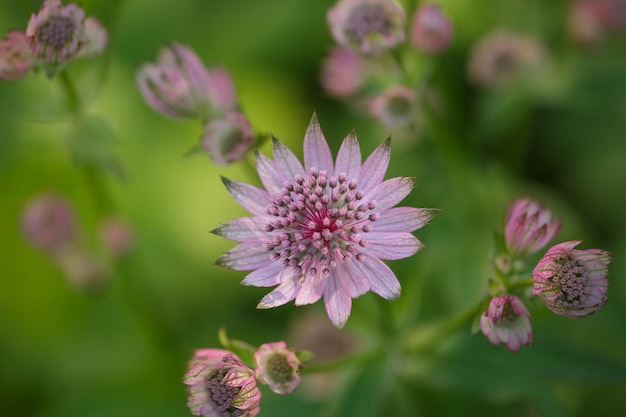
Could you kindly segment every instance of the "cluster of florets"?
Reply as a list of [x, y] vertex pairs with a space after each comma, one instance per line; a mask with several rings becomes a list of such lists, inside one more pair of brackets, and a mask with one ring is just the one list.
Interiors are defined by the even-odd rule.
[[418, 54], [435, 55], [446, 50], [452, 41], [452, 25], [438, 5], [427, 3], [414, 10], [407, 29], [407, 11], [394, 0], [341, 0], [327, 13], [327, 22], [337, 46], [330, 51], [323, 64], [321, 83], [327, 94], [361, 105], [365, 103], [366, 110], [388, 128], [409, 127], [419, 119], [418, 80], [407, 78], [403, 72], [402, 63], [394, 59], [393, 53], [400, 49], [408, 55], [407, 60], [416, 60]]
[[[547, 245], [557, 234], [561, 226], [560, 219], [552, 219], [551, 213], [532, 200], [522, 199], [511, 202], [506, 217], [504, 232], [504, 252], [494, 260], [494, 275], [490, 284], [490, 299], [488, 307], [480, 316], [479, 325], [482, 331], [493, 344], [503, 343], [512, 351], [517, 351], [522, 344], [532, 344], [533, 338], [529, 311], [521, 299], [528, 296], [522, 264], [526, 257], [537, 252]], [[555, 313], [570, 317], [584, 317], [603, 307], [607, 301], [607, 292], [609, 284], [606, 278], [612, 256], [609, 252], [598, 249], [577, 250], [573, 248], [582, 241], [567, 241], [551, 247], [537, 264], [532, 272], [532, 293], [542, 299], [547, 307]]]
[[288, 349], [285, 342], [280, 341], [261, 345], [254, 353], [252, 358], [253, 364], [246, 364], [232, 351], [221, 349], [200, 349], [195, 351], [183, 381], [188, 387], [188, 406], [194, 415], [206, 417], [238, 417], [255, 416], [260, 409], [261, 392], [257, 384], [267, 384], [272, 391], [281, 395], [292, 393], [301, 382], [300, 369], [302, 362], [294, 351]]
[[103, 52], [108, 40], [107, 32], [98, 20], [93, 17], [85, 18], [85, 11], [74, 3], [63, 6], [60, 0], [45, 0], [37, 14], [32, 14], [25, 32], [19, 31], [10, 31], [5, 39], [0, 39], [0, 77], [9, 80], [17, 80], [21, 78], [31, 69], [42, 69], [50, 76], [63, 69], [66, 64], [76, 58], [94, 57]]
[[207, 152], [214, 162], [220, 165], [226, 165], [244, 158], [250, 151], [256, 140], [256, 136], [246, 115], [240, 110], [232, 78], [226, 69], [219, 67], [207, 69], [193, 50], [180, 43], [172, 43], [160, 51], [157, 62], [143, 65], [137, 75], [138, 86], [145, 100], [152, 108], [167, 116], [178, 119], [199, 119], [203, 125], [203, 134], [200, 140], [200, 146]]

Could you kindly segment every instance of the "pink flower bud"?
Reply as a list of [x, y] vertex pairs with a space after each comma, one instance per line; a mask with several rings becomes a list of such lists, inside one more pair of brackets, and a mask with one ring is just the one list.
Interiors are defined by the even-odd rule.
[[286, 343], [282, 341], [260, 345], [254, 355], [256, 366], [255, 372], [258, 383], [268, 384], [271, 390], [280, 395], [292, 393], [301, 381], [299, 370], [302, 363], [293, 351], [287, 349]]
[[512, 202], [509, 206], [506, 217], [505, 226], [505, 241], [508, 251], [513, 255], [519, 257], [534, 253], [547, 245], [549, 241], [553, 239], [560, 229], [561, 223], [560, 219], [553, 220], [549, 210], [541, 208], [538, 203], [528, 199], [519, 199]]
[[217, 164], [224, 165], [241, 160], [247, 155], [255, 141], [255, 135], [246, 117], [241, 112], [233, 111], [228, 113], [223, 117], [215, 118], [208, 120], [204, 127], [204, 133], [201, 140], [203, 147]]
[[28, 39], [25, 33], [18, 31], [10, 31], [6, 38], [0, 40], [0, 78], [12, 81], [22, 78], [28, 70], [30, 70], [35, 63], [35, 59], [32, 53]]
[[541, 298], [549, 309], [555, 313], [571, 317], [582, 317], [591, 314], [604, 306], [608, 299], [606, 294], [609, 286], [609, 282], [606, 277], [609, 270], [608, 266], [613, 257], [609, 252], [598, 249], [575, 250], [574, 248], [582, 241], [569, 241], [561, 243], [550, 248], [537, 265], [533, 271], [534, 286], [533, 293]]
[[327, 93], [336, 97], [344, 97], [349, 96], [357, 92], [364, 82], [365, 68], [365, 64], [361, 56], [348, 47], [337, 47], [332, 50], [328, 56], [324, 59], [320, 81], [322, 86]]
[[259, 404], [261, 397], [261, 393], [257, 386], [254, 371], [242, 363], [238, 357], [229, 351], [218, 349], [202, 349], [195, 352], [183, 381], [188, 387], [188, 400], [187, 404], [193, 414], [197, 416], [210, 417], [238, 416], [240, 417], [255, 416], [260, 410]]
[[405, 86], [393, 86], [388, 88], [369, 102], [369, 110], [370, 114], [377, 118], [384, 126], [391, 128], [396, 128], [408, 126], [412, 122], [416, 120], [415, 97], [415, 93], [412, 89]]
[[28, 241], [34, 246], [55, 253], [74, 240], [76, 228], [73, 211], [65, 199], [55, 194], [50, 193], [37, 196], [28, 202], [23, 212], [21, 221], [23, 234]]
[[521, 345], [527, 345], [532, 343], [533, 338], [529, 312], [521, 300], [516, 296], [503, 295], [503, 296], [492, 298], [487, 309], [480, 318], [480, 329], [492, 344], [497, 345], [500, 343], [504, 343], [510, 351], [518, 351]]

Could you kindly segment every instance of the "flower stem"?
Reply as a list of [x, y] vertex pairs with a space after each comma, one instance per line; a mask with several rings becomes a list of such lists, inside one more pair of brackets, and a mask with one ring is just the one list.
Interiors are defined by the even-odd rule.
[[73, 116], [79, 116], [81, 112], [80, 109], [80, 102], [78, 94], [76, 89], [73, 83], [68, 75], [67, 71], [64, 70], [59, 73], [59, 78], [62, 85], [66, 93], [67, 99], [68, 107]]
[[408, 352], [413, 353], [427, 351], [440, 344], [443, 339], [458, 329], [478, 314], [483, 306], [476, 304], [452, 317], [445, 321], [441, 321], [419, 325], [409, 332], [406, 338], [405, 348]]
[[344, 356], [321, 363], [308, 364], [302, 367], [301, 374], [310, 374], [330, 372], [339, 369], [343, 369], [349, 367], [356, 367], [372, 363], [382, 358], [384, 352], [381, 348], [367, 351], [360, 352], [350, 355]]

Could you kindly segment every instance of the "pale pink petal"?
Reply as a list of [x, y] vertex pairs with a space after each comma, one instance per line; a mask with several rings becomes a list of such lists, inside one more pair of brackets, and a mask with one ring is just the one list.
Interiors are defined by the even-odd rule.
[[365, 201], [376, 201], [377, 205], [376, 210], [381, 211], [393, 207], [404, 199], [411, 191], [413, 189], [414, 179], [407, 177], [394, 177], [379, 184], [368, 193], [367, 193], [363, 199]]
[[356, 136], [353, 131], [346, 136], [337, 154], [337, 159], [335, 169], [335, 175], [337, 175], [341, 172], [346, 172], [348, 179], [358, 178], [360, 167], [361, 169], [361, 154], [359, 144]]
[[324, 302], [327, 313], [334, 326], [341, 329], [345, 324], [350, 314], [351, 308], [351, 299], [344, 291], [335, 276], [331, 275], [328, 279], [328, 283], [325, 289], [324, 296]]
[[333, 160], [331, 152], [320, 126], [316, 115], [314, 114], [311, 119], [310, 123], [305, 135], [304, 144], [304, 164], [307, 173], [312, 168], [316, 168], [319, 170], [327, 170], [329, 175], [332, 175], [333, 169]]
[[270, 262], [270, 257], [266, 248], [257, 242], [246, 242], [238, 245], [221, 256], [216, 262], [216, 264], [232, 269], [245, 271], [260, 268], [266, 265]]
[[354, 262], [353, 267], [358, 268], [365, 277], [369, 280], [370, 286], [370, 290], [386, 299], [394, 299], [400, 296], [401, 288], [400, 284], [392, 270], [388, 266], [378, 259], [366, 255], [363, 260]]
[[366, 193], [382, 182], [386, 173], [390, 159], [391, 151], [391, 143], [390, 139], [388, 139], [377, 147], [371, 155], [365, 161], [359, 172], [359, 188], [366, 192]]
[[272, 136], [273, 144], [273, 154], [277, 172], [281, 175], [283, 180], [292, 180], [297, 175], [303, 175], [305, 172], [302, 165], [298, 159], [289, 148], [288, 148], [277, 139]]
[[410, 233], [392, 232], [394, 233], [375, 232], [371, 232], [366, 235], [368, 243], [366, 247], [361, 249], [362, 252], [381, 259], [392, 260], [402, 259], [411, 256], [420, 250], [424, 248], [424, 245]]
[[353, 260], [346, 263], [342, 262], [338, 263], [337, 267], [334, 273], [337, 278], [340, 282], [344, 290], [349, 297], [356, 298], [370, 290], [369, 281], [355, 268], [353, 268], [354, 263], [359, 261]]
[[259, 241], [266, 236], [266, 232], [265, 228], [268, 221], [267, 217], [258, 216], [253, 217], [247, 217], [236, 219], [222, 225], [211, 231], [212, 233], [223, 237], [229, 239], [240, 242], [253, 241]]
[[228, 179], [224, 177], [221, 177], [224, 184], [235, 200], [246, 209], [253, 214], [262, 216], [266, 214], [266, 210], [267, 206], [270, 202], [269, 195], [266, 191], [252, 185]]
[[283, 182], [282, 176], [277, 172], [275, 163], [268, 157], [258, 152], [255, 152], [255, 163], [258, 174], [261, 181], [266, 190], [271, 194], [277, 194], [283, 186]]
[[271, 292], [262, 298], [262, 299], [256, 307], [260, 309], [265, 309], [277, 307], [285, 304], [295, 299], [297, 294], [300, 289], [300, 285], [298, 281], [298, 275], [293, 277], [283, 282]]
[[420, 208], [410, 207], [394, 207], [385, 211], [383, 216], [374, 223], [374, 231], [381, 232], [411, 232], [419, 229], [429, 222], [441, 209]]
[[273, 262], [253, 271], [244, 278], [241, 282], [244, 285], [262, 287], [268, 287], [280, 284], [284, 280], [283, 278], [287, 276], [286, 273], [291, 271], [287, 269], [279, 262]]
[[301, 287], [295, 299], [295, 305], [303, 305], [315, 303], [320, 299], [324, 292], [327, 282], [327, 278], [323, 276], [320, 271], [316, 275], [308, 274], [302, 281]]

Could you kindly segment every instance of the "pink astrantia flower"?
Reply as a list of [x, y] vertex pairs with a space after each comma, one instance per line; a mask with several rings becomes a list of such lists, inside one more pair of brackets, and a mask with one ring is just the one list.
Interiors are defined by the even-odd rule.
[[416, 113], [415, 103], [416, 99], [414, 90], [405, 86], [398, 85], [389, 87], [380, 94], [372, 99], [369, 104], [369, 110], [370, 114], [377, 118], [384, 126], [391, 128], [397, 128], [406, 126], [416, 119]]
[[224, 116], [210, 119], [205, 123], [203, 136], [201, 140], [203, 148], [209, 153], [214, 162], [220, 165], [226, 165], [244, 158], [249, 152], [255, 141], [255, 135], [247, 118], [241, 113], [237, 111], [231, 111]]
[[260, 410], [259, 404], [261, 397], [261, 393], [257, 386], [253, 370], [243, 364], [239, 358], [231, 352], [220, 349], [202, 349], [195, 352], [183, 381], [188, 387], [188, 406], [194, 415], [206, 417], [238, 417], [255, 416]]
[[573, 248], [582, 241], [578, 240], [561, 243], [550, 248], [537, 265], [533, 271], [534, 285], [533, 293], [541, 298], [549, 309], [558, 314], [573, 317], [584, 317], [594, 312], [606, 305], [609, 283], [606, 277], [609, 270], [608, 266], [612, 259], [612, 254], [604, 250], [596, 249], [577, 250]]
[[412, 44], [422, 51], [429, 53], [440, 52], [448, 47], [452, 39], [452, 26], [448, 18], [444, 15], [439, 6], [432, 4], [425, 4], [416, 10], [412, 17], [411, 26], [410, 39]]
[[84, 28], [84, 10], [77, 5], [73, 3], [63, 7], [60, 0], [45, 0], [38, 14], [32, 14], [27, 27], [26, 34], [30, 40], [33, 52], [40, 61], [53, 64], [67, 61], [77, 55], [79, 49], [87, 40]]
[[529, 311], [519, 298], [514, 296], [504, 295], [503, 296], [492, 298], [487, 309], [480, 318], [480, 329], [492, 344], [497, 345], [500, 343], [504, 343], [510, 351], [518, 351], [520, 346], [530, 344], [533, 340]]
[[406, 17], [403, 8], [393, 0], [339, 0], [336, 5], [327, 12], [327, 22], [335, 41], [341, 45], [347, 46], [362, 54], [378, 54], [384, 50], [395, 46], [405, 40], [405, 32], [404, 25]]
[[507, 211], [505, 223], [505, 241], [508, 251], [513, 255], [519, 257], [534, 253], [544, 247], [548, 242], [554, 238], [560, 229], [561, 225], [560, 219], [553, 219], [550, 211], [541, 207], [537, 202], [527, 199], [517, 199], [510, 203]]
[[54, 193], [45, 193], [35, 197], [28, 202], [22, 214], [21, 223], [22, 229], [24, 236], [32, 245], [45, 250], [53, 252], [58, 252], [74, 240], [76, 233], [76, 227], [74, 213], [69, 203], [62, 197]]
[[227, 179], [223, 182], [235, 199], [254, 216], [234, 220], [215, 229], [214, 233], [241, 243], [218, 259], [217, 264], [236, 270], [253, 270], [243, 279], [242, 284], [265, 287], [278, 286], [260, 301], [258, 308], [273, 308], [294, 300], [297, 305], [311, 304], [323, 297], [327, 313], [334, 325], [341, 328], [345, 323], [351, 311], [351, 300], [370, 290], [389, 300], [400, 295], [400, 284], [392, 271], [380, 259], [401, 259], [412, 255], [424, 247], [411, 233], [424, 225], [436, 214], [437, 210], [395, 206], [409, 194], [413, 186], [413, 178], [399, 177], [383, 181], [390, 157], [390, 140], [385, 141], [361, 165], [361, 154], [356, 136], [352, 132], [344, 139], [334, 163], [328, 144], [314, 114], [307, 130], [304, 141], [304, 167], [288, 148], [274, 137], [273, 144], [274, 161], [260, 154], [256, 158], [257, 170], [265, 189]]
[[346, 47], [337, 47], [332, 50], [328, 56], [324, 59], [320, 80], [322, 86], [327, 93], [336, 97], [347, 97], [357, 92], [364, 82], [365, 68], [365, 64], [362, 57], [351, 49]]
[[20, 79], [32, 68], [36, 61], [32, 52], [29, 41], [25, 33], [18, 31], [10, 31], [6, 38], [0, 40], [0, 78], [12, 81]]
[[227, 72], [219, 67], [209, 72], [193, 50], [179, 43], [174, 43], [160, 51], [156, 64], [144, 64], [138, 72], [137, 80], [140, 91], [148, 104], [161, 113], [174, 118], [199, 118], [204, 119], [213, 114], [222, 114], [234, 109], [236, 105], [236, 98], [232, 81]]
[[295, 353], [288, 349], [284, 341], [280, 341], [261, 345], [255, 352], [254, 357], [256, 364], [255, 372], [258, 383], [268, 384], [271, 390], [276, 393], [281, 395], [288, 394], [294, 391], [301, 382], [300, 371], [301, 362]]

